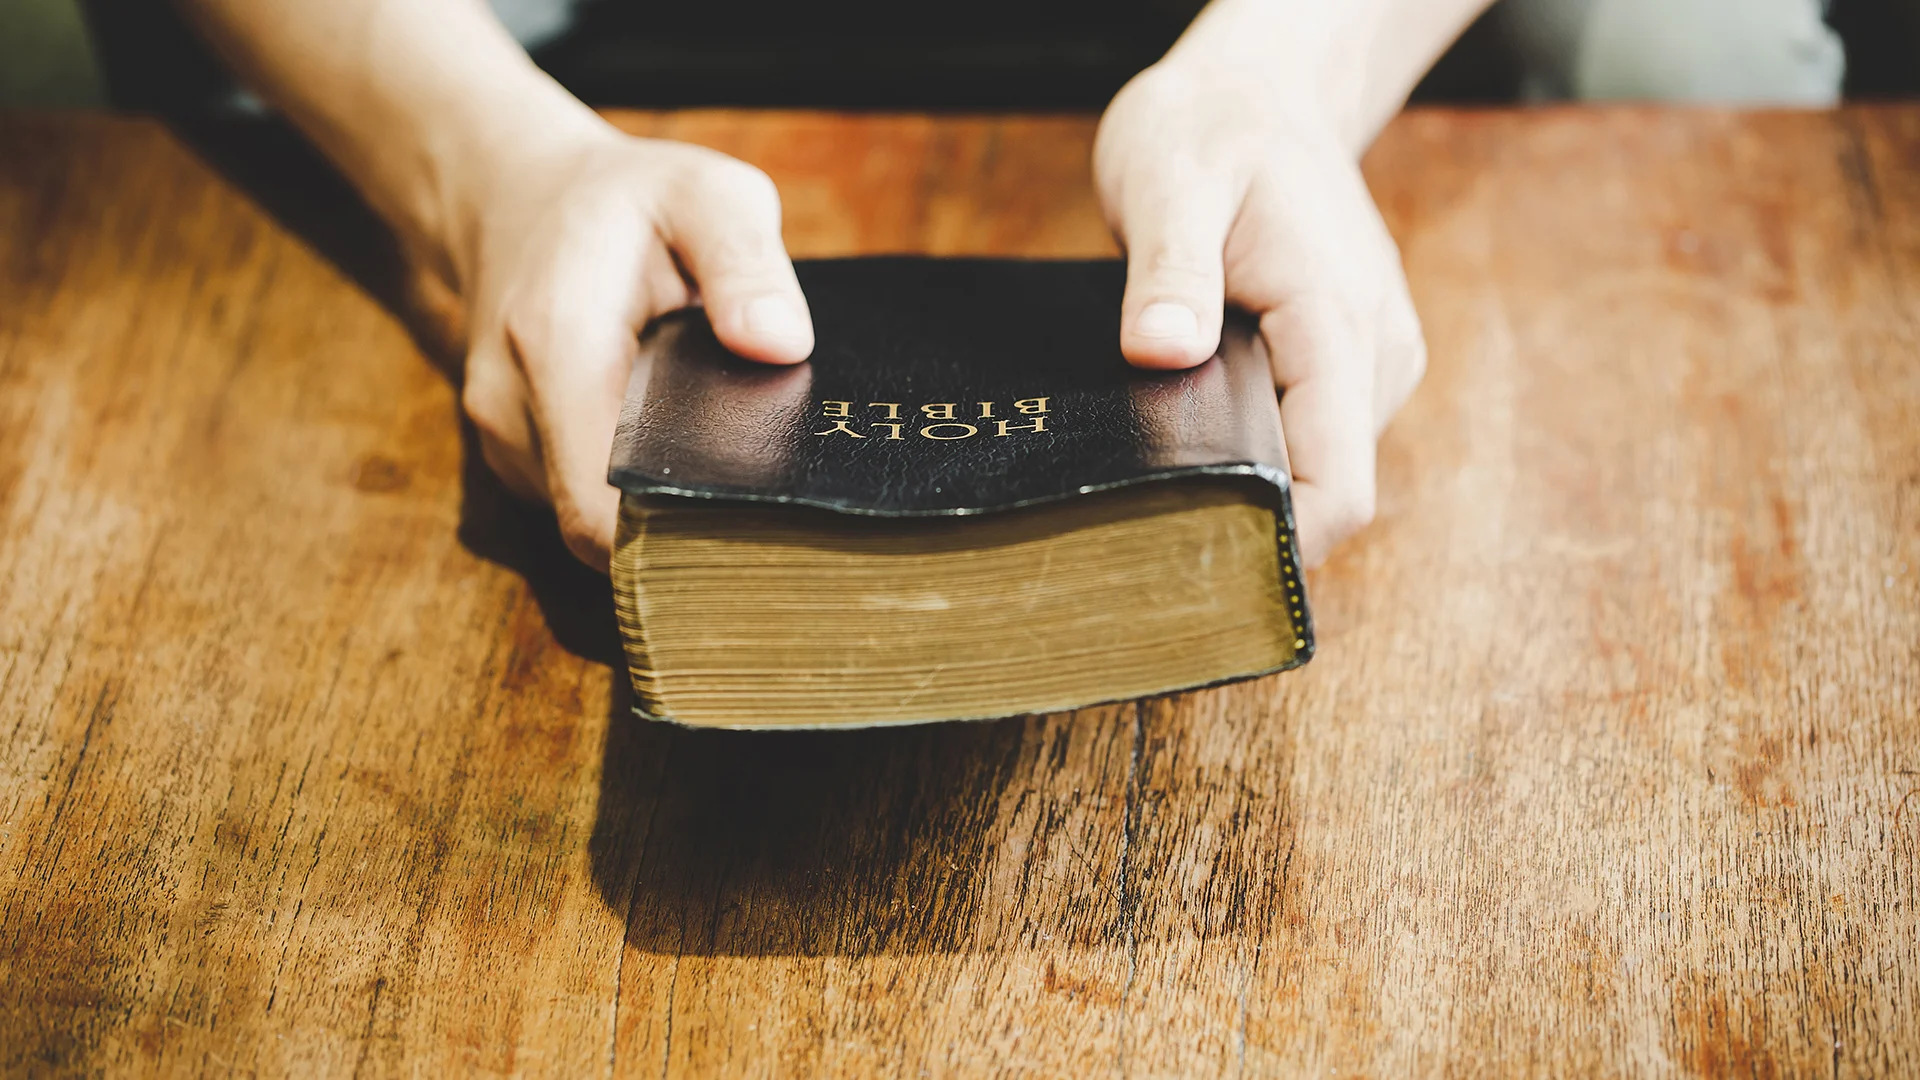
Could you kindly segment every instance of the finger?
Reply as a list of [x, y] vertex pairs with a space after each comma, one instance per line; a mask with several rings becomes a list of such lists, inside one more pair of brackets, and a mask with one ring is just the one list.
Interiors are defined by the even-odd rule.
[[1303, 561], [1309, 566], [1318, 566], [1338, 543], [1371, 522], [1375, 507], [1375, 430], [1371, 343], [1365, 329], [1330, 295], [1306, 295], [1277, 306], [1261, 319], [1261, 330], [1273, 361], [1275, 379], [1281, 390], [1281, 416], [1293, 477], [1293, 500]]
[[1121, 317], [1121, 350], [1128, 360], [1139, 367], [1162, 369], [1191, 367], [1207, 360], [1218, 349], [1224, 301], [1223, 252], [1234, 209], [1224, 189], [1216, 185], [1194, 185], [1178, 191], [1172, 185], [1157, 190], [1152, 186], [1129, 201], [1120, 215], [1129, 264]]
[[585, 563], [603, 571], [608, 568], [619, 496], [606, 477], [619, 407], [633, 359], [634, 329], [616, 321], [609, 325], [575, 327], [544, 337], [517, 335], [513, 344], [530, 373], [530, 385], [545, 488], [553, 504], [560, 530], [570, 550]]
[[481, 432], [477, 440], [483, 461], [509, 491], [517, 497], [532, 502], [551, 502], [537, 456], [517, 449], [504, 441]]
[[468, 353], [462, 390], [462, 408], [474, 427], [482, 459], [508, 489], [523, 499], [549, 501], [527, 404], [526, 388], [500, 334], [488, 336]]
[[798, 363], [813, 352], [814, 334], [809, 311], [780, 236], [780, 204], [773, 182], [760, 170], [725, 157], [699, 166], [666, 202], [662, 217], [662, 233], [696, 282], [717, 337], [731, 350], [747, 358], [773, 363]]
[[1379, 358], [1375, 390], [1375, 435], [1383, 433], [1390, 420], [1408, 401], [1424, 376], [1428, 362], [1427, 348], [1421, 321], [1413, 304], [1403, 274], [1395, 273], [1396, 285], [1383, 301], [1383, 309], [1377, 320]]
[[614, 432], [637, 347], [637, 331], [650, 306], [635, 285], [643, 270], [649, 237], [636, 230], [609, 229], [568, 239], [556, 255], [539, 288], [511, 307], [505, 338], [525, 376], [542, 475], [564, 538], [577, 558], [603, 571], [608, 567], [620, 494], [606, 480]]

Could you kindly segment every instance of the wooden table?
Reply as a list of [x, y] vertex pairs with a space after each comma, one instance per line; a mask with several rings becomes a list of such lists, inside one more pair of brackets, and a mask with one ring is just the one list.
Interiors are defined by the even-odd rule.
[[[461, 435], [454, 389], [386, 307], [393, 262], [363, 216], [296, 158], [140, 121], [30, 114], [0, 118], [0, 1072], [651, 1075], [1915, 1075], [1920, 1055], [1920, 107], [1791, 115], [1626, 110], [1410, 114], [1369, 157], [1369, 176], [1403, 248], [1433, 349], [1431, 376], [1383, 443], [1381, 519], [1312, 580], [1323, 632], [1320, 659], [1292, 676], [1074, 715], [865, 733], [685, 733], [631, 717], [605, 583], [570, 564], [545, 518], [508, 500]], [[631, 129], [707, 143], [766, 166], [785, 191], [793, 251], [1094, 254], [1112, 250], [1085, 182], [1091, 120], [703, 114], [621, 116]]]

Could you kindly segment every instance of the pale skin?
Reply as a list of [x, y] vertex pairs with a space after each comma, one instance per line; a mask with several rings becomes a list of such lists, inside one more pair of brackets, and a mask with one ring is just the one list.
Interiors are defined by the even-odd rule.
[[[705, 148], [621, 134], [536, 68], [480, 0], [186, 0], [181, 6], [244, 77], [316, 141], [402, 237], [410, 252], [460, 300], [466, 349], [463, 401], [490, 467], [518, 494], [551, 502], [570, 550], [593, 567], [607, 568], [619, 497], [604, 477], [615, 423], [642, 329], [653, 317], [698, 301], [732, 351], [767, 364], [801, 363], [815, 344], [809, 314], [781, 238], [779, 193], [761, 170]], [[1117, 94], [1100, 121], [1092, 172], [1109, 223], [1126, 251], [1129, 277], [1117, 324], [1122, 354], [1143, 369], [1201, 364], [1216, 350], [1225, 304], [1256, 314], [1281, 396], [1303, 555], [1311, 566], [1374, 517], [1376, 438], [1424, 373], [1425, 347], [1398, 255], [1356, 167], [1359, 155], [1431, 63], [1488, 0], [1213, 0], [1171, 50]]]

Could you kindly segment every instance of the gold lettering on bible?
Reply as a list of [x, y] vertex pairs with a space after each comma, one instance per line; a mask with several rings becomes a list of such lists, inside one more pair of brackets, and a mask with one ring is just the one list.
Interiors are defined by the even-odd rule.
[[833, 400], [819, 402], [819, 415], [826, 428], [812, 432], [815, 436], [902, 441], [915, 437], [935, 441], [956, 441], [978, 437], [998, 438], [1049, 432], [1050, 397], [1034, 397], [999, 403], [990, 401], [910, 403]]

